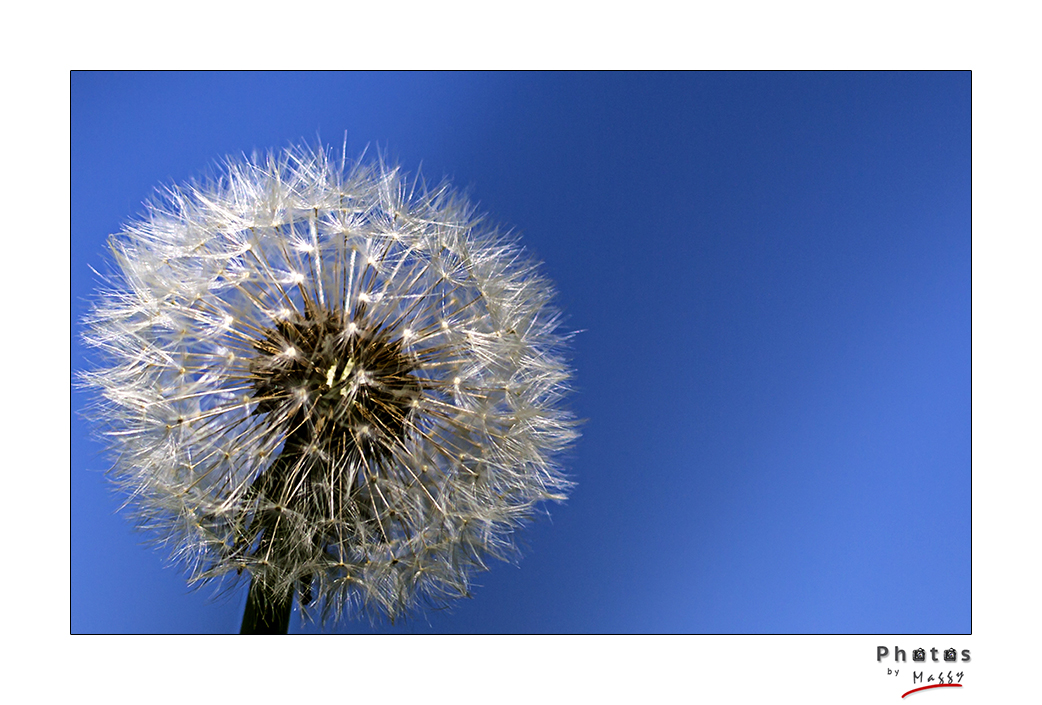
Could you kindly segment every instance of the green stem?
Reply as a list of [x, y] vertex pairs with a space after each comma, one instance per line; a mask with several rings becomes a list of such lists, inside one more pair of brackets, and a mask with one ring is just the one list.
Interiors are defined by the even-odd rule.
[[251, 583], [240, 632], [242, 634], [287, 634], [293, 599], [293, 590], [288, 590], [282, 594], [274, 594], [254, 578]]

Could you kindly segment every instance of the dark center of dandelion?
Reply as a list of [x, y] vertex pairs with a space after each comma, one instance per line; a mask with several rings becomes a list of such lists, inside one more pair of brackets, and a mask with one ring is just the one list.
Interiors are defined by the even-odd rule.
[[320, 310], [279, 321], [255, 346], [259, 354], [253, 365], [258, 413], [275, 413], [287, 431], [285, 449], [293, 451], [303, 449], [328, 453], [339, 460], [346, 459], [371, 464], [385, 461], [395, 447], [404, 441], [407, 420], [420, 392], [419, 380], [412, 374], [416, 364], [403, 352], [401, 340], [392, 339], [387, 332], [362, 320], [345, 322], [344, 317], [328, 311]]

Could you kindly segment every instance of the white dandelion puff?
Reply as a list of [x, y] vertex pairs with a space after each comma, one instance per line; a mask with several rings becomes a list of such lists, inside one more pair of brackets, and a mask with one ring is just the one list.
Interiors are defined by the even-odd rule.
[[248, 607], [285, 626], [292, 600], [327, 623], [362, 611], [397, 618], [421, 603], [437, 604], [469, 594], [471, 573], [516, 550], [512, 534], [546, 500], [563, 500], [570, 486], [558, 458], [577, 436], [575, 420], [562, 404], [570, 378], [551, 285], [512, 240], [483, 225], [466, 199], [446, 185], [430, 189], [387, 164], [337, 161], [323, 149], [294, 148], [242, 161], [231, 160], [208, 182], [170, 188], [147, 205], [146, 215], [110, 239], [115, 271], [86, 320], [86, 341], [98, 351], [98, 362], [82, 379], [100, 393], [92, 412], [115, 461], [110, 475], [124, 490], [141, 526], [156, 533], [197, 584], [240, 574], [252, 580]]

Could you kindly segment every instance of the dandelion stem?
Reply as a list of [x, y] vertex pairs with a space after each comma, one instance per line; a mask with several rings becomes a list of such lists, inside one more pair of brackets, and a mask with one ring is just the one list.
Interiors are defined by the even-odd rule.
[[287, 590], [281, 594], [276, 594], [255, 578], [251, 583], [242, 623], [240, 634], [287, 634], [293, 599], [292, 590]]
[[[276, 588], [254, 576], [251, 581], [240, 634], [286, 634], [293, 602], [294, 588]], [[287, 496], [287, 484], [292, 480], [292, 469], [300, 457], [299, 428], [286, 439], [284, 449], [266, 472], [259, 477], [249, 488], [250, 495], [257, 493], [264, 499], [277, 502], [284, 501]], [[254, 544], [254, 536], [259, 536], [259, 553], [272, 553], [285, 545], [285, 532], [278, 532], [281, 509], [273, 511], [269, 509], [259, 512], [255, 519], [253, 528], [256, 533], [247, 542], [248, 546]], [[282, 559], [276, 562], [282, 564]]]

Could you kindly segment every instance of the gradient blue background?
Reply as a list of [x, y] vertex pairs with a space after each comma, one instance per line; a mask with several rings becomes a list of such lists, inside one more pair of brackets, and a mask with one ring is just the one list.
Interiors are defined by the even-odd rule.
[[[395, 74], [72, 74], [72, 367], [85, 366], [79, 324], [104, 259], [105, 242], [159, 185], [191, 178], [222, 156], [320, 138], [339, 149], [346, 130], [349, 155], [383, 147], [406, 168], [465, 187], [496, 222], [515, 227], [557, 285], [575, 339], [576, 413], [588, 420], [568, 464], [578, 486], [570, 500], [523, 532], [524, 558], [477, 575], [473, 599], [393, 625], [355, 621], [345, 630], [406, 632], [965, 633], [970, 632], [970, 73]], [[71, 628], [73, 632], [236, 632], [246, 591], [211, 600], [212, 590], [188, 590], [182, 574], [130, 527], [102, 473], [107, 463], [78, 413], [87, 397], [73, 389], [71, 429]], [[293, 616], [291, 631], [319, 631]]]

